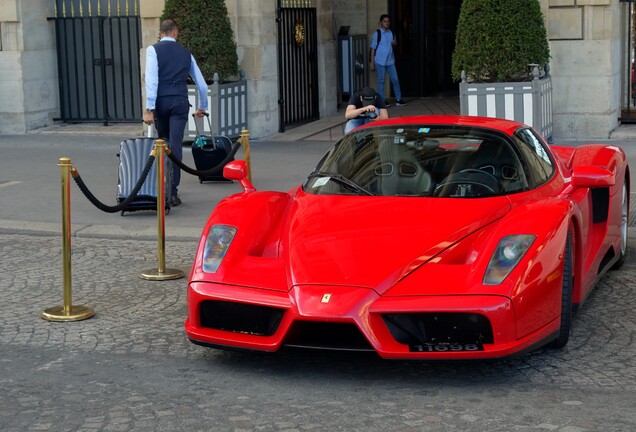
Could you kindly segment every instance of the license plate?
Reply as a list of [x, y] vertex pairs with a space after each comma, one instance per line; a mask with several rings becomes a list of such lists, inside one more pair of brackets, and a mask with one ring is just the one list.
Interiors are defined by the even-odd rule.
[[410, 345], [409, 347], [411, 352], [451, 352], [474, 351], [483, 351], [483, 344], [451, 344], [441, 343], [437, 344], [429, 343], [417, 345]]

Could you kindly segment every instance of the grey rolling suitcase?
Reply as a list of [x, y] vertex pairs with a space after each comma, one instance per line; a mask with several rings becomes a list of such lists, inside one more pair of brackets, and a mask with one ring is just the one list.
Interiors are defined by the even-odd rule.
[[[140, 137], [123, 140], [120, 144], [117, 195], [117, 202], [121, 203], [128, 197], [140, 178], [154, 145], [156, 138]], [[156, 210], [157, 204], [157, 189], [156, 184], [157, 160], [155, 160], [147, 177], [136, 197], [121, 213], [142, 210]], [[165, 209], [168, 214], [172, 201], [172, 163], [168, 157], [164, 155], [165, 191]]]

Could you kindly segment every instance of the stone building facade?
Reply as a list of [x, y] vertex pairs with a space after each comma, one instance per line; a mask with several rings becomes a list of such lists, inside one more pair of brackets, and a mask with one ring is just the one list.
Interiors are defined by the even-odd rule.
[[[627, 3], [608, 0], [540, 0], [546, 18], [552, 58], [554, 137], [607, 138], [618, 127], [625, 96], [627, 54], [626, 42]], [[53, 123], [59, 114], [58, 82], [54, 23], [46, 19], [54, 15], [54, 0], [0, 0], [0, 134], [21, 134]], [[276, 16], [278, 0], [226, 0], [238, 48], [239, 63], [248, 81], [248, 121], [252, 137], [261, 138], [278, 132], [278, 90]], [[340, 26], [349, 25], [351, 34], [371, 34], [377, 26], [378, 17], [388, 9], [388, 0], [353, 0], [345, 2], [330, 0], [280, 0], [284, 3], [304, 3], [316, 7], [318, 19], [318, 43], [319, 109], [321, 118], [337, 113], [337, 33]], [[163, 0], [140, 0], [143, 47], [156, 41]], [[143, 74], [144, 49], [140, 53]]]

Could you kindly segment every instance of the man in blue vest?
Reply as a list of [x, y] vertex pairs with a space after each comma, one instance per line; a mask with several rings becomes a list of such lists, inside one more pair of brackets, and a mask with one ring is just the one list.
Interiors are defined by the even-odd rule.
[[[176, 42], [180, 30], [174, 20], [168, 19], [162, 22], [160, 26], [160, 41], [146, 49], [145, 85], [146, 89], [146, 111], [144, 115], [144, 123], [149, 125], [154, 123], [157, 130], [158, 136], [169, 142], [171, 152], [178, 160], [182, 160], [182, 142], [189, 109], [189, 104], [187, 90], [187, 82], [188, 76], [192, 77], [197, 87], [199, 98], [199, 106], [195, 113], [195, 117], [203, 117], [208, 108], [207, 85], [194, 58], [186, 48]], [[177, 193], [180, 180], [180, 168], [173, 163], [172, 202], [173, 207], [182, 203]]]

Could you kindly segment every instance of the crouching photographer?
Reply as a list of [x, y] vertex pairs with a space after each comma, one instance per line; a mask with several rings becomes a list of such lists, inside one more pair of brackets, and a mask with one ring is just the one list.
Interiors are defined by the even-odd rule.
[[351, 97], [345, 113], [345, 117], [347, 121], [344, 132], [345, 134], [354, 129], [362, 125], [378, 119], [388, 119], [389, 117], [384, 101], [372, 87], [367, 87], [354, 93]]

